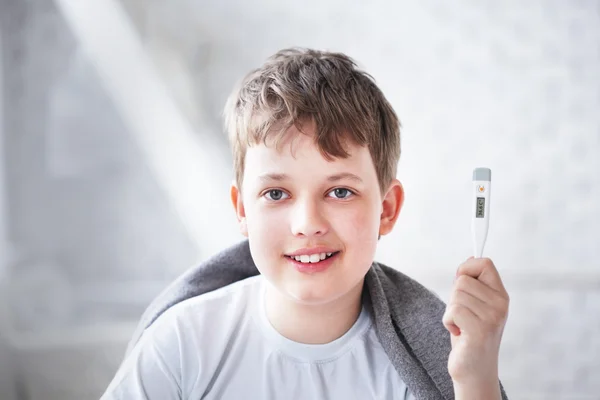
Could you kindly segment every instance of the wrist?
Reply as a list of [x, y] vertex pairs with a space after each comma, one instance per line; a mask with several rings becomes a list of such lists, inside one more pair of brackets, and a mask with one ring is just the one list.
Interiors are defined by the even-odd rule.
[[494, 400], [501, 400], [501, 395], [499, 379], [497, 377], [494, 379], [485, 379], [473, 380], [469, 382], [459, 382], [453, 381], [455, 400], [487, 399]]

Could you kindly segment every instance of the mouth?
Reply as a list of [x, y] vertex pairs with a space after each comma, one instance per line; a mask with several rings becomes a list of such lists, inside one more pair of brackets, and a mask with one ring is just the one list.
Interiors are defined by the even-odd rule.
[[327, 260], [334, 257], [340, 253], [340, 251], [333, 252], [329, 252], [317, 253], [309, 255], [285, 255], [285, 257], [293, 261], [309, 266], [312, 264], [317, 264]]

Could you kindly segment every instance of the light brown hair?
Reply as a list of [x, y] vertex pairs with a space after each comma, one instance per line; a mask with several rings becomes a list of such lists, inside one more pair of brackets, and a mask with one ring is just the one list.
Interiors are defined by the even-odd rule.
[[393, 109], [370, 75], [358, 69], [356, 62], [345, 54], [307, 49], [292, 48], [279, 51], [268, 59], [261, 67], [250, 72], [241, 82], [228, 99], [224, 114], [225, 123], [233, 153], [235, 177], [237, 185], [241, 189], [247, 147], [260, 143], [267, 144], [267, 139], [272, 140], [278, 145], [284, 138], [288, 129], [293, 125], [302, 133], [302, 125], [307, 122], [315, 123], [316, 134], [315, 141], [323, 156], [329, 159], [349, 156], [344, 145], [348, 140], [360, 146], [367, 146], [373, 160], [382, 194], [386, 191], [397, 172], [397, 167], [400, 156], [400, 123]]

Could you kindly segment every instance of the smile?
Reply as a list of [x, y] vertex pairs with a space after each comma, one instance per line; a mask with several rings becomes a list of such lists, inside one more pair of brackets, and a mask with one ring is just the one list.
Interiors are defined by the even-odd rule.
[[286, 256], [286, 257], [294, 260], [301, 263], [308, 264], [314, 264], [327, 259], [335, 255], [339, 252], [329, 252], [327, 253], [320, 253], [308, 255], [304, 255]]

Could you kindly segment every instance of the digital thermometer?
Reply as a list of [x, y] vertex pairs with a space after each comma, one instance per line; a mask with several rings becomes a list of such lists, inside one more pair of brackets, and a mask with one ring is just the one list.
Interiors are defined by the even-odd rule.
[[476, 168], [473, 172], [473, 201], [472, 224], [471, 226], [474, 257], [481, 259], [487, 236], [489, 223], [490, 189], [491, 189], [491, 170], [488, 168]]

